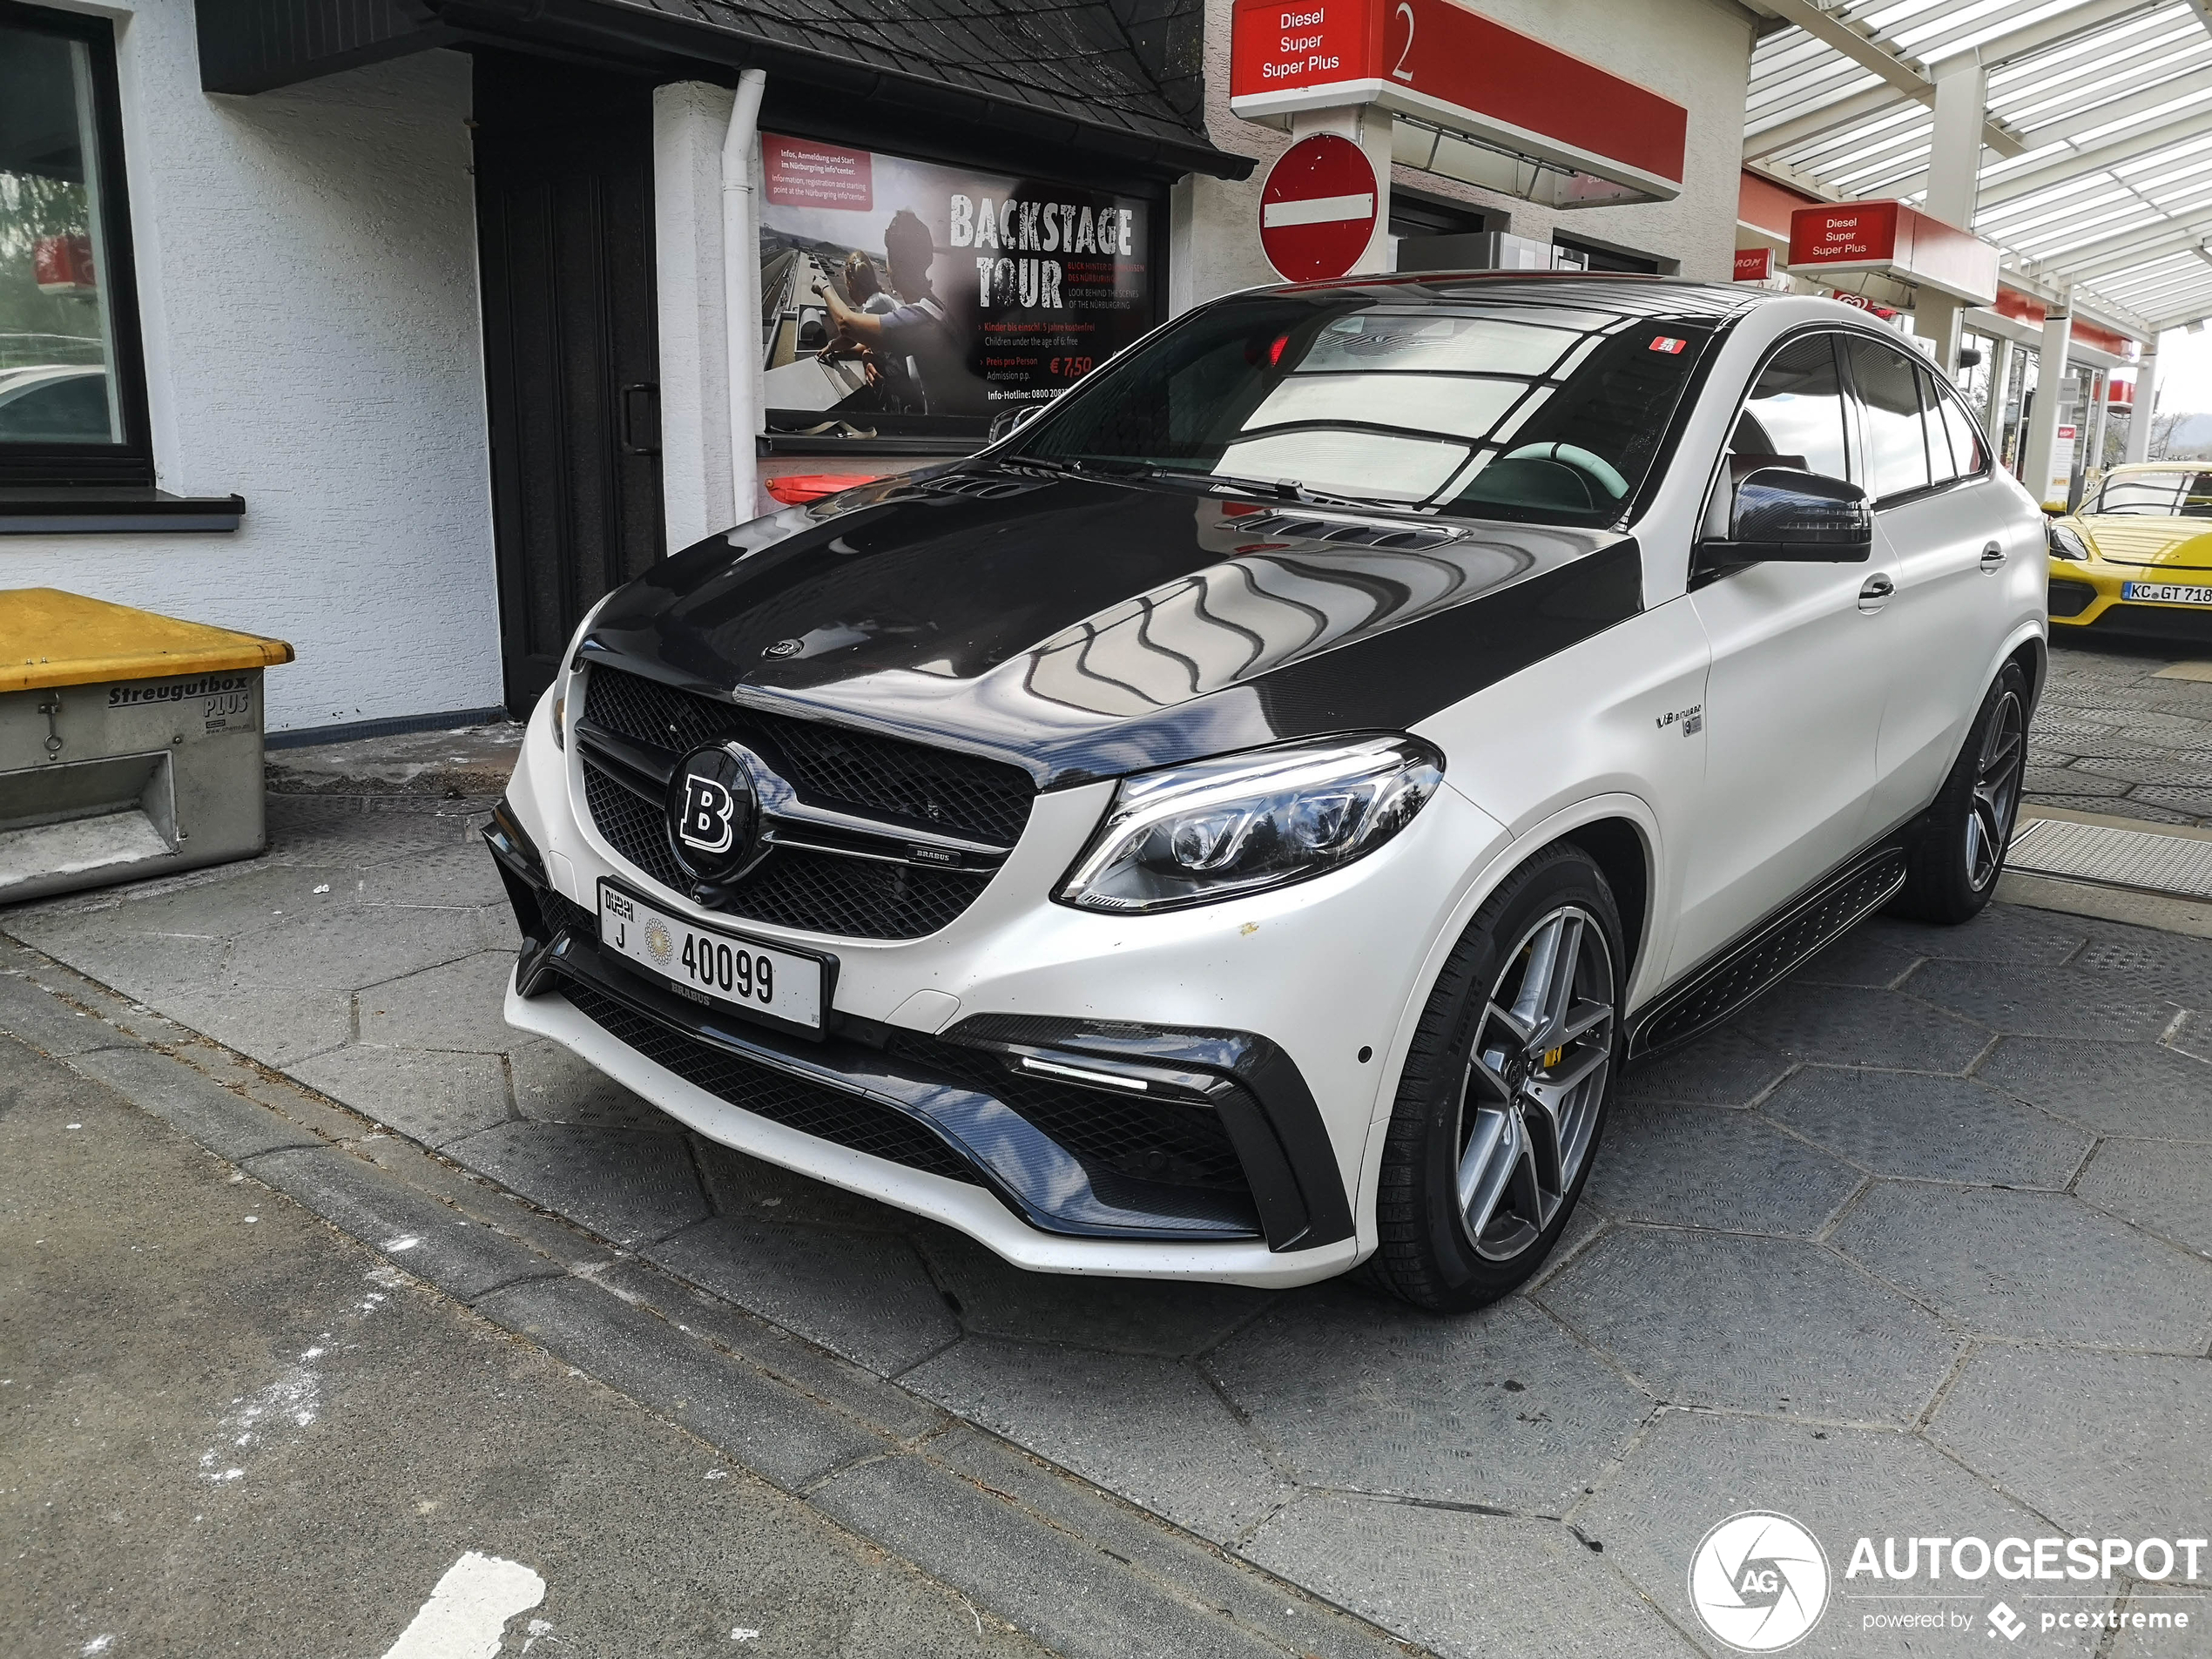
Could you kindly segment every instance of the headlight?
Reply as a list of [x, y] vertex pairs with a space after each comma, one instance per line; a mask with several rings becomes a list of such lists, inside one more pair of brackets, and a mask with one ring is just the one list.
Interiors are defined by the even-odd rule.
[[2047, 522], [2046, 527], [2048, 550], [2052, 557], [2066, 561], [2080, 562], [2088, 560], [2092, 556], [2085, 539], [2072, 528], [2054, 522]]
[[1148, 912], [1211, 902], [1317, 877], [1371, 853], [1403, 828], [1439, 787], [1443, 758], [1432, 745], [1409, 736], [1384, 734], [1307, 741], [1217, 759], [1123, 779], [1099, 832], [1054, 895], [1059, 902], [1102, 912]]

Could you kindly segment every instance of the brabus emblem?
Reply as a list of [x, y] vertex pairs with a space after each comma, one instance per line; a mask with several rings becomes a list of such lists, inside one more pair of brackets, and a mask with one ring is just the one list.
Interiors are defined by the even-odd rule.
[[728, 852], [734, 839], [732, 822], [737, 803], [730, 789], [711, 779], [689, 773], [685, 779], [685, 797], [678, 833], [685, 846], [708, 853]]
[[775, 642], [764, 649], [762, 656], [772, 658], [782, 658], [795, 656], [804, 649], [804, 641], [798, 638], [786, 638]]
[[684, 757], [671, 776], [664, 814], [668, 843], [680, 867], [697, 882], [717, 884], [734, 880], [756, 860], [759, 805], [752, 769], [759, 764], [741, 745], [727, 743], [701, 746]]

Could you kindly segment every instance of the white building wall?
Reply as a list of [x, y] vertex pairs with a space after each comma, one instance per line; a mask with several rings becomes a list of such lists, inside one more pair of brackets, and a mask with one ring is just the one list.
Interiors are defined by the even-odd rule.
[[159, 486], [176, 494], [243, 496], [244, 525], [233, 534], [0, 536], [0, 587], [47, 586], [290, 640], [300, 660], [266, 676], [271, 731], [496, 706], [502, 699], [469, 142], [469, 64], [458, 53], [432, 52], [248, 98], [206, 96], [199, 87], [192, 0], [148, 0], [117, 16], [128, 176]]
[[[1573, 238], [1672, 261], [1681, 275], [1723, 282], [1732, 278], [1745, 93], [1757, 17], [1733, 0], [1471, 0], [1472, 10], [1680, 103], [1689, 112], [1684, 188], [1674, 202], [1556, 211], [1402, 166], [1393, 168], [1393, 187], [1457, 201], [1507, 218], [1492, 226], [1548, 243], [1556, 231]], [[1254, 175], [1242, 183], [1194, 177], [1177, 185], [1172, 205], [1171, 311], [1232, 289], [1278, 280], [1261, 253], [1258, 233], [1258, 199], [1268, 165], [1289, 142], [1288, 135], [1238, 118], [1229, 108], [1231, 0], [1207, 0], [1206, 48], [1207, 124], [1213, 140], [1224, 150], [1259, 158]]]

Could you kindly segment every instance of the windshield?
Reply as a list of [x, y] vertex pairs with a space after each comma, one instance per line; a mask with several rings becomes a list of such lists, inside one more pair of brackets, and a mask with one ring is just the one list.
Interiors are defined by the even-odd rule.
[[2094, 500], [2081, 509], [2087, 514], [2101, 516], [2178, 516], [2212, 518], [2212, 472], [2178, 471], [2119, 476], [2106, 480]]
[[1457, 514], [1595, 525], [1616, 521], [1654, 461], [1678, 401], [1711, 334], [1710, 323], [1575, 306], [1568, 294], [1538, 300], [1472, 297], [1428, 304], [1367, 291], [1261, 295], [1211, 306], [1099, 372], [1041, 419], [1015, 448], [1022, 457], [1197, 483], [1216, 481]]

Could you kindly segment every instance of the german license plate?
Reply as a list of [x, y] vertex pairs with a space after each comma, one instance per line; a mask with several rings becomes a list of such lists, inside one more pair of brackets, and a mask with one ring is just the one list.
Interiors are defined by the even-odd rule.
[[765, 946], [670, 914], [631, 894], [603, 882], [599, 888], [599, 930], [602, 947], [637, 963], [698, 999], [819, 1031], [823, 1023], [824, 964], [819, 959]]
[[2130, 581], [2123, 583], [2121, 598], [2129, 600], [2212, 606], [2212, 585], [2151, 583]]

